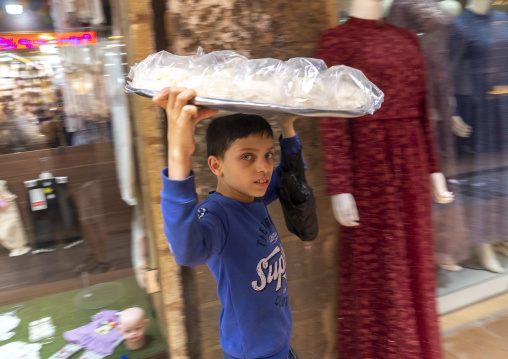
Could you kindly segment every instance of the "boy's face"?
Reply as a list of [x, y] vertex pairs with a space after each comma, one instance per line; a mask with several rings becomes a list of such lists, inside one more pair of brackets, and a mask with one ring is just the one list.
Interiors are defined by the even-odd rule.
[[235, 140], [226, 151], [223, 158], [219, 159], [214, 156], [210, 156], [209, 161], [209, 165], [212, 170], [218, 177], [218, 181], [217, 192], [221, 193], [223, 196], [235, 199], [241, 202], [249, 203], [253, 201], [255, 197], [261, 197], [265, 194], [272, 176], [273, 168], [273, 159], [274, 153], [273, 138], [267, 135], [249, 135], [248, 137]]

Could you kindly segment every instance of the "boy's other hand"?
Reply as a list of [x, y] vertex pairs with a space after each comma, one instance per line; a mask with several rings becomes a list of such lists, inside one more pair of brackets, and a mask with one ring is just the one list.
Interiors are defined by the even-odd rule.
[[168, 129], [167, 135], [168, 141], [168, 176], [170, 179], [181, 180], [187, 178], [191, 172], [190, 158], [195, 150], [194, 132], [197, 123], [203, 119], [214, 115], [219, 111], [210, 109], [199, 109], [195, 106], [187, 103], [196, 96], [196, 92], [190, 89], [175, 87], [173, 88], [165, 88], [160, 91], [153, 97], [153, 101], [166, 110], [167, 115]]
[[298, 117], [299, 116], [288, 115], [284, 116], [280, 116], [278, 120], [279, 124], [281, 128], [282, 138], [288, 138], [293, 137], [297, 134], [296, 133], [293, 126], [294, 122]]

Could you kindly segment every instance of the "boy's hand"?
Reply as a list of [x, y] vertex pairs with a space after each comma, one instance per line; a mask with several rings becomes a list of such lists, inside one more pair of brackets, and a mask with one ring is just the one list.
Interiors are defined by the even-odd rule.
[[212, 116], [218, 112], [217, 110], [207, 109], [199, 109], [193, 105], [189, 105], [187, 102], [196, 96], [196, 92], [191, 89], [176, 87], [174, 88], [165, 88], [160, 91], [153, 97], [153, 101], [166, 110], [167, 115], [168, 131], [167, 135], [168, 141], [168, 178], [176, 180], [182, 180], [188, 177], [191, 172], [191, 156], [195, 150], [194, 132], [197, 123], [203, 119]]
[[293, 126], [294, 122], [298, 117], [299, 116], [295, 116], [291, 115], [292, 116], [281, 116], [278, 120], [279, 124], [281, 128], [282, 138], [288, 138], [293, 137], [297, 134], [296, 133]]

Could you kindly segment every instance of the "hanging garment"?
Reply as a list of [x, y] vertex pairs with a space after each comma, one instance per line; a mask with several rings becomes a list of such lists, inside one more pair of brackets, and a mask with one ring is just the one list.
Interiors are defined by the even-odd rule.
[[0, 358], [11, 359], [41, 359], [39, 352], [43, 345], [38, 343], [29, 344], [24, 342], [16, 341], [0, 346]]
[[460, 204], [466, 209], [466, 221], [469, 232], [471, 245], [491, 244], [505, 241], [508, 237], [508, 225], [506, 221], [508, 214], [508, 166], [508, 84], [508, 13], [493, 11], [486, 14], [478, 14], [466, 8], [463, 13], [454, 19], [450, 39], [450, 57], [458, 115], [473, 128], [470, 138], [458, 138], [458, 151], [460, 158], [466, 165], [462, 173], [454, 177], [462, 197]]
[[[6, 313], [0, 314], [0, 341], [4, 341], [11, 338], [16, 334], [12, 330], [16, 328], [20, 324], [21, 320], [17, 317], [16, 313], [22, 308], [19, 306], [12, 311]], [[0, 355], [0, 358], [4, 358], [4, 357]]]
[[71, 343], [83, 346], [85, 348], [98, 354], [111, 355], [118, 344], [118, 340], [121, 339], [121, 335], [116, 328], [118, 322], [117, 311], [113, 310], [104, 310], [91, 317], [91, 322], [83, 326], [70, 331], [65, 332], [63, 335], [66, 340]]
[[104, 12], [102, 8], [101, 0], [75, 0], [76, 12], [77, 17], [81, 22], [85, 23], [89, 23], [93, 25], [99, 25], [105, 22]]
[[131, 230], [131, 255], [132, 263], [138, 285], [142, 288], [146, 288], [145, 274], [149, 268], [147, 252], [147, 243], [146, 236], [143, 225], [143, 217], [140, 206], [136, 205], [132, 213]]
[[28, 204], [30, 212], [35, 240], [35, 247], [34, 254], [49, 252], [55, 250], [56, 231], [59, 229], [66, 249], [81, 243], [79, 223], [74, 203], [68, 191], [65, 183], [58, 183], [54, 177], [50, 179], [32, 181], [33, 185], [28, 190], [28, 195], [29, 199]]
[[358, 359], [374, 358], [393, 359], [441, 359], [435, 296], [435, 279], [429, 181], [429, 174], [439, 171], [433, 140], [433, 135], [427, 114], [424, 62], [416, 35], [410, 30], [373, 20], [367, 20], [351, 17], [343, 25], [324, 31], [316, 54], [329, 66], [346, 65], [360, 70], [385, 93], [384, 105], [374, 114], [353, 119], [321, 118], [320, 126], [327, 193], [331, 195], [350, 193], [355, 197], [360, 219], [358, 227], [341, 227], [338, 254], [337, 350], [339, 358]]
[[10, 251], [10, 256], [17, 256], [22, 255], [30, 251], [30, 247], [27, 244], [27, 236], [22, 221], [16, 201], [17, 196], [10, 192], [7, 186], [7, 182], [4, 180], [0, 180], [0, 200], [4, 205], [0, 204], [0, 244]]
[[122, 73], [122, 58], [119, 52], [112, 48], [105, 64], [104, 71], [108, 76], [107, 87], [111, 109], [112, 131], [115, 150], [115, 158], [118, 182], [121, 195], [124, 202], [131, 206], [136, 205], [134, 158], [131, 126], [128, 100], [127, 95], [124, 90], [124, 76]]
[[[450, 30], [453, 18], [444, 11], [438, 4], [436, 0], [394, 0], [386, 20], [395, 25], [409, 28], [417, 34], [421, 44], [423, 54], [426, 61], [427, 99], [429, 114], [437, 139], [437, 146], [443, 173], [449, 178], [457, 174], [455, 151], [455, 137], [452, 131], [450, 101], [452, 97], [451, 78], [449, 74], [449, 62], [448, 43]], [[435, 204], [433, 215], [436, 263], [442, 265], [457, 264], [470, 257], [467, 228], [464, 217], [464, 209], [460, 206], [446, 206]], [[452, 182], [448, 189], [454, 193], [456, 202], [460, 202], [461, 193]]]

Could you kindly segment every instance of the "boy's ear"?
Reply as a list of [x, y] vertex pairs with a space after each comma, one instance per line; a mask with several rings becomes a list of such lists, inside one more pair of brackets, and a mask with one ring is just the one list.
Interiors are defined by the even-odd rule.
[[208, 164], [211, 170], [216, 176], [220, 176], [222, 175], [221, 162], [216, 156], [209, 156], [208, 159]]

